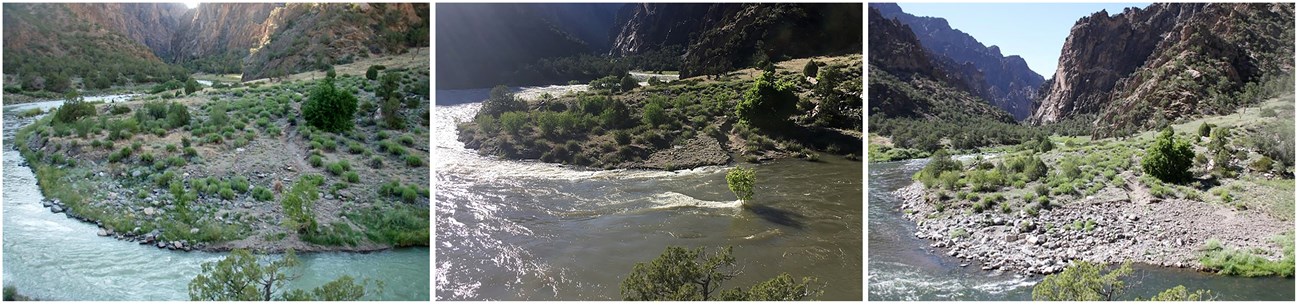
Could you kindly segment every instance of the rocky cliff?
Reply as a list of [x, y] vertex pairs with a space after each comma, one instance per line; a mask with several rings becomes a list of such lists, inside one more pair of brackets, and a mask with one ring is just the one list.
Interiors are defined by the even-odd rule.
[[1232, 100], [1242, 88], [1265, 77], [1293, 70], [1294, 44], [1294, 4], [1251, 4], [1157, 3], [1144, 8], [1130, 8], [1114, 16], [1103, 10], [1077, 21], [1063, 47], [1056, 75], [1045, 86], [1040, 105], [1029, 121], [1038, 124], [1055, 122], [1075, 116], [1098, 115], [1096, 137], [1139, 130], [1190, 115], [1228, 112], [1245, 102]]
[[860, 52], [862, 45], [861, 23], [862, 19], [860, 4], [768, 3], [764, 4], [744, 3], [692, 4], [669, 3], [649, 3], [627, 6], [619, 13], [620, 25], [610, 51], [617, 55], [628, 55], [657, 50], [664, 47], [684, 45], [685, 49], [681, 70], [682, 77], [714, 74], [750, 66], [765, 59], [777, 60], [822, 55]]
[[592, 54], [603, 48], [582, 40], [582, 36], [563, 30], [572, 27], [561, 23], [572, 19], [552, 19], [532, 4], [490, 4], [457, 3], [437, 5], [437, 49], [435, 53], [437, 65], [437, 88], [464, 88], [489, 87], [500, 84], [515, 84], [516, 80], [510, 75], [522, 66], [534, 63], [541, 59]]
[[205, 3], [181, 16], [178, 32], [183, 33], [173, 36], [171, 55], [168, 59], [175, 62], [186, 63], [193, 68], [210, 71], [237, 73], [242, 69], [242, 60], [248, 54], [248, 50], [256, 45], [267, 33], [269, 26], [266, 22], [272, 10], [282, 5], [275, 4], [235, 3]]
[[375, 55], [400, 54], [408, 48], [428, 45], [429, 8], [427, 4], [393, 3], [358, 4], [330, 3], [321, 4], [303, 3], [291, 3], [272, 10], [265, 24], [266, 30], [243, 63], [243, 80], [250, 80], [323, 68], [334, 64], [349, 63], [357, 59]]
[[1033, 100], [1037, 95], [1037, 90], [1044, 81], [1042, 76], [1029, 69], [1023, 58], [1013, 55], [1005, 57], [997, 46], [985, 46], [973, 37], [950, 26], [945, 19], [932, 17], [919, 17], [904, 12], [896, 3], [870, 3], [870, 7], [877, 9], [884, 18], [896, 19], [903, 24], [908, 25], [926, 51], [936, 54], [936, 58], [946, 58], [951, 60], [942, 64], [970, 83], [974, 94], [1009, 112], [1018, 120], [1026, 119], [1033, 111]]

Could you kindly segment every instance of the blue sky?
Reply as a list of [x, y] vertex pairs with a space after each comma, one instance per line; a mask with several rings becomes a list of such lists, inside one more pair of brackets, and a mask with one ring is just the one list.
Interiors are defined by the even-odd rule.
[[1078, 19], [1104, 9], [1112, 15], [1122, 12], [1126, 6], [1144, 8], [1151, 3], [898, 3], [903, 11], [913, 15], [945, 18], [950, 26], [971, 35], [986, 46], [998, 45], [1004, 55], [1019, 55], [1025, 59], [1031, 69], [1048, 79], [1055, 71], [1061, 50], [1070, 29]]

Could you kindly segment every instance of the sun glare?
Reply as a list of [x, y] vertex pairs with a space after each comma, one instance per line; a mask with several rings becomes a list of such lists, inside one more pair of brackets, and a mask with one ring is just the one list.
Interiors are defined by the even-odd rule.
[[199, 2], [197, 1], [184, 1], [182, 2], [187, 8], [192, 9], [196, 8], [199, 6]]

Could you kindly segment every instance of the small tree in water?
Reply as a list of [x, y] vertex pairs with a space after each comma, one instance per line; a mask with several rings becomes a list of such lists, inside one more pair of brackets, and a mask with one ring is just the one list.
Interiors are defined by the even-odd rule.
[[235, 249], [221, 261], [202, 263], [201, 272], [189, 284], [189, 296], [192, 301], [267, 301], [278, 300], [301, 301], [358, 301], [367, 294], [366, 287], [373, 283], [377, 288], [371, 291], [372, 294], [382, 292], [383, 282], [365, 279], [358, 283], [351, 277], [346, 275], [310, 291], [295, 289], [276, 295], [289, 282], [301, 277], [300, 273], [293, 272], [300, 262], [291, 248], [282, 258], [264, 265], [246, 249]]
[[[1132, 284], [1124, 282], [1124, 278], [1129, 276], [1134, 272], [1129, 263], [1125, 263], [1103, 275], [1106, 268], [1105, 264], [1077, 261], [1060, 273], [1046, 276], [1042, 281], [1034, 286], [1031, 297], [1035, 301], [1113, 301], [1120, 300], [1121, 296]], [[1178, 285], [1154, 296], [1149, 300], [1156, 301], [1192, 301], [1213, 300], [1213, 294], [1207, 290], [1198, 290], [1194, 292], [1188, 292], [1184, 286]]]
[[748, 203], [752, 198], [754, 185], [756, 181], [756, 177], [754, 169], [747, 169], [739, 167], [735, 167], [727, 172], [726, 178], [729, 188], [743, 204]]

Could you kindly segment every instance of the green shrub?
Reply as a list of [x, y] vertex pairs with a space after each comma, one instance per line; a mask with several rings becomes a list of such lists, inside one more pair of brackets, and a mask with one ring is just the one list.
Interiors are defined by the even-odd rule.
[[311, 91], [306, 101], [302, 106], [303, 117], [307, 123], [314, 127], [327, 131], [336, 132], [351, 130], [353, 126], [354, 115], [357, 109], [357, 100], [350, 91], [337, 89], [332, 78], [327, 78], [320, 81], [316, 87]]
[[352, 171], [348, 171], [344, 173], [345, 180], [350, 183], [356, 183], [360, 181], [359, 175], [356, 172]]
[[519, 135], [523, 129], [528, 123], [528, 117], [526, 113], [513, 111], [511, 112], [502, 113], [499, 118], [502, 128], [513, 135]]
[[247, 178], [243, 176], [236, 176], [232, 178], [230, 183], [233, 190], [239, 193], [247, 193], [249, 189], [249, 183]]
[[309, 157], [309, 164], [314, 167], [320, 167], [323, 163], [323, 159], [318, 155], [313, 155]]
[[819, 68], [816, 62], [817, 61], [809, 60], [805, 65], [803, 69], [804, 76], [809, 77], [816, 77], [818, 74], [818, 70]]
[[270, 189], [261, 186], [253, 187], [253, 193], [252, 195], [255, 200], [262, 202], [274, 200], [274, 195]]
[[379, 169], [383, 167], [383, 159], [377, 156], [373, 157], [372, 157], [368, 163], [370, 167], [375, 169]]
[[777, 84], [775, 75], [769, 71], [764, 71], [755, 80], [749, 90], [745, 92], [744, 97], [741, 102], [736, 105], [735, 115], [743, 121], [755, 126], [775, 126], [783, 123], [794, 113], [799, 98], [794, 92], [791, 86], [785, 83]]
[[1141, 162], [1143, 171], [1148, 174], [1167, 182], [1181, 182], [1191, 178], [1191, 173], [1187, 170], [1191, 167], [1194, 154], [1189, 143], [1185, 141], [1175, 139], [1172, 128], [1166, 126], [1157, 137], [1155, 142], [1148, 148]]
[[646, 105], [643, 109], [643, 113], [642, 122], [650, 126], [658, 126], [667, 122], [667, 114], [663, 107], [660, 103], [652, 102]]
[[235, 194], [233, 190], [228, 187], [224, 187], [219, 190], [219, 194], [221, 198], [227, 200], [231, 200], [235, 198]]
[[424, 161], [420, 158], [416, 156], [412, 155], [407, 155], [405, 158], [405, 163], [410, 167], [419, 167], [424, 165]]

